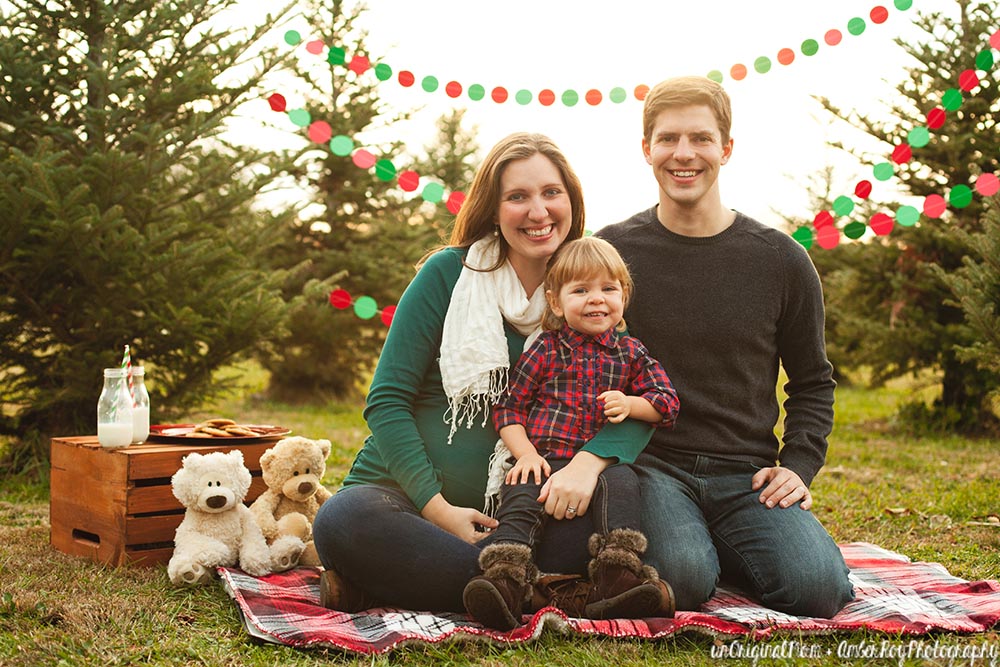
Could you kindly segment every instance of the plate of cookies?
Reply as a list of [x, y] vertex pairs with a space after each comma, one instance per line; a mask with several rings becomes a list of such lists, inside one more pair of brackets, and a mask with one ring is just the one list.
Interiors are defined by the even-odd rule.
[[245, 441], [280, 438], [291, 433], [290, 429], [272, 425], [246, 424], [227, 418], [211, 418], [195, 424], [173, 424], [151, 425], [148, 440], [162, 442], [197, 444], [204, 442], [223, 440], [228, 441]]

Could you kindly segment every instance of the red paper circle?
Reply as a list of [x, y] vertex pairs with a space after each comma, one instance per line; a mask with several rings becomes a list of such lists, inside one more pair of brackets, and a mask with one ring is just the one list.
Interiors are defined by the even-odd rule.
[[332, 138], [332, 127], [326, 121], [318, 120], [310, 124], [307, 132], [310, 140], [316, 143], [326, 143]]
[[928, 128], [933, 129], [938, 129], [943, 126], [946, 119], [946, 113], [941, 107], [937, 107], [928, 112], [927, 117]]
[[508, 98], [508, 91], [504, 88], [499, 86], [494, 88], [491, 94], [493, 101], [497, 103], [501, 103], [505, 102]]
[[924, 214], [931, 218], [939, 218], [945, 211], [947, 207], [947, 202], [941, 195], [933, 194], [926, 197], [924, 201], [923, 208]]
[[839, 30], [831, 29], [824, 36], [824, 40], [828, 45], [832, 46], [836, 46], [841, 42], [842, 38], [842, 34]]
[[455, 191], [450, 193], [446, 203], [447, 210], [454, 215], [457, 215], [465, 199], [465, 194], [459, 191]]
[[882, 6], [876, 6], [871, 9], [870, 16], [873, 23], [880, 24], [885, 22], [888, 18], [888, 10]]
[[834, 225], [826, 225], [816, 230], [816, 237], [817, 242], [823, 249], [831, 249], [837, 246], [840, 241], [840, 230]]
[[554, 91], [548, 89], [544, 89], [538, 93], [538, 102], [544, 106], [549, 106], [553, 104], [556, 98]]
[[861, 180], [863, 181], [858, 182], [855, 188], [855, 195], [861, 199], [865, 199], [869, 197], [872, 191], [872, 182], [865, 180]]
[[882, 236], [888, 235], [892, 231], [894, 224], [893, 218], [884, 213], [877, 213], [870, 219], [870, 227], [877, 235]]
[[586, 102], [591, 105], [595, 106], [600, 104], [603, 98], [602, 93], [598, 90], [592, 89], [586, 92], [585, 98]]
[[451, 98], [455, 98], [459, 97], [462, 93], [462, 86], [459, 82], [455, 81], [451, 81], [446, 85], [445, 90], [446, 94]]
[[331, 306], [338, 309], [347, 309], [351, 304], [351, 298], [350, 293], [343, 289], [336, 289], [330, 292], [329, 299]]
[[420, 176], [417, 172], [411, 170], [407, 170], [400, 173], [398, 177], [398, 181], [400, 188], [407, 192], [415, 191], [419, 185]]
[[370, 61], [366, 56], [356, 55], [350, 60], [349, 69], [358, 75], [362, 74], [370, 68]]
[[634, 90], [634, 97], [639, 101], [644, 101], [646, 96], [650, 89], [649, 85], [641, 84], [636, 86]]
[[894, 149], [892, 155], [892, 160], [898, 164], [904, 164], [912, 158], [912, 148], [907, 144], [899, 144]]
[[813, 223], [814, 228], [818, 229], [825, 226], [832, 224], [834, 220], [832, 214], [828, 211], [825, 210], [818, 213], [815, 217]]
[[413, 73], [409, 71], [399, 71], [398, 78], [399, 84], [405, 87], [411, 87], [415, 82], [415, 77]]
[[396, 310], [396, 306], [392, 305], [393, 306], [387, 306], [382, 310], [381, 315], [381, 321], [386, 327], [390, 326]]
[[736, 64], [731, 67], [730, 74], [733, 79], [738, 81], [744, 79], [747, 74], [747, 69], [745, 65], [741, 64]]
[[281, 112], [285, 111], [287, 104], [286, 100], [280, 93], [274, 93], [268, 98], [268, 102], [272, 111]]
[[777, 55], [777, 59], [780, 64], [784, 65], [788, 65], [792, 63], [795, 58], [795, 53], [793, 49], [787, 48], [782, 48]]
[[1000, 189], [1000, 181], [996, 175], [992, 173], [984, 173], [978, 177], [975, 183], [976, 191], [983, 196], [994, 196]]
[[966, 92], [969, 92], [979, 86], [980, 81], [978, 75], [975, 70], [969, 69], [960, 73], [959, 78], [959, 85], [961, 89]]

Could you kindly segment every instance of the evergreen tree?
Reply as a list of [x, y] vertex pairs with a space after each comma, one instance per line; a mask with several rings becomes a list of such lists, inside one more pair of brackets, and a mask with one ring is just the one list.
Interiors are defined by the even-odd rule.
[[272, 243], [273, 219], [252, 210], [251, 203], [281, 165], [269, 165], [270, 155], [237, 146], [226, 139], [224, 121], [256, 91], [262, 77], [279, 63], [271, 51], [255, 52], [259, 38], [279, 20], [271, 16], [259, 27], [243, 30], [229, 29], [220, 17], [236, 0], [155, 2], [151, 0], [49, 1], [12, 0], [0, 6], [0, 262], [0, 429], [19, 438], [8, 453], [8, 463], [21, 463], [34, 452], [45, 456], [47, 435], [96, 432], [95, 408], [102, 383], [102, 368], [120, 365], [125, 344], [132, 345], [134, 362], [146, 365], [155, 418], [175, 415], [224, 387], [213, 381], [213, 370], [260, 346], [272, 329], [280, 327], [285, 307], [274, 275], [261, 268], [260, 253]]
[[[295, 174], [306, 190], [309, 204], [287, 228], [281, 253], [275, 257], [276, 266], [288, 267], [306, 258], [308, 267], [291, 275], [284, 288], [287, 296], [304, 293], [307, 298], [294, 310], [287, 335], [280, 338], [263, 362], [271, 374], [269, 395], [284, 400], [322, 399], [345, 396], [363, 390], [388, 330], [379, 315], [364, 319], [351, 308], [335, 309], [327, 302], [331, 286], [346, 291], [356, 302], [359, 297], [373, 298], [379, 310], [395, 304], [412, 278], [415, 264], [440, 237], [452, 217], [443, 203], [425, 203], [416, 195], [404, 193], [394, 175], [410, 169], [438, 184], [441, 170], [420, 171], [429, 164], [414, 162], [399, 139], [370, 145], [363, 137], [384, 134], [408, 115], [390, 109], [378, 96], [380, 82], [372, 71], [350, 66], [356, 57], [367, 58], [373, 66], [378, 60], [366, 50], [366, 32], [359, 26], [365, 7], [349, 7], [342, 0], [307, 0], [302, 8], [310, 23], [311, 39], [320, 39], [329, 49], [329, 67], [295, 65], [296, 76], [306, 86], [304, 108], [313, 120], [329, 123], [334, 137], [344, 135], [379, 158], [391, 161], [395, 174], [357, 167], [350, 156], [341, 156], [325, 145], [311, 144], [302, 151]], [[458, 143], [454, 151], [440, 146], [432, 150], [432, 159], [457, 154], [466, 147]], [[463, 184], [443, 182], [447, 190]]]
[[[941, 394], [926, 418], [940, 426], [974, 431], [991, 425], [995, 418], [983, 397], [998, 384], [998, 377], [960, 356], [958, 350], [971, 344], [974, 333], [966, 324], [962, 311], [949, 303], [950, 291], [941, 276], [959, 269], [966, 248], [956, 230], [979, 231], [983, 201], [975, 196], [967, 207], [952, 205], [940, 219], [922, 218], [914, 227], [897, 226], [888, 236], [843, 245], [831, 251], [813, 249], [813, 256], [830, 253], [817, 263], [823, 277], [833, 326], [827, 332], [833, 346], [855, 365], [870, 368], [876, 382], [929, 369], [941, 374]], [[989, 37], [996, 28], [993, 3], [957, 0], [957, 20], [942, 13], [921, 14], [916, 24], [928, 35], [927, 41], [896, 42], [917, 61], [890, 104], [893, 120], [885, 122], [841, 110], [825, 99], [826, 109], [893, 147], [909, 143], [910, 129], [928, 126], [931, 110], [948, 108], [943, 126], [932, 131], [928, 145], [913, 149], [913, 158], [897, 166], [895, 175], [902, 190], [921, 198], [973, 183], [979, 174], [996, 172], [1000, 150], [1000, 137], [997, 133], [998, 89], [993, 74]], [[978, 67], [981, 80], [972, 94], [959, 92], [959, 74]]]
[[974, 342], [957, 350], [963, 361], [972, 361], [984, 370], [1000, 374], [1000, 202], [995, 197], [986, 211], [983, 231], [974, 234], [960, 233], [965, 244], [971, 251], [970, 256], [966, 257], [962, 268], [951, 274], [942, 273], [941, 277], [952, 290], [955, 296], [954, 304], [962, 309], [969, 327], [975, 332]]

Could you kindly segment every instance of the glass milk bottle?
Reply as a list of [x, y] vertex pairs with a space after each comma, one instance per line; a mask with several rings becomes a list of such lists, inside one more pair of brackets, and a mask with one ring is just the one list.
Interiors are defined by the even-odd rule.
[[133, 420], [132, 444], [139, 444], [144, 442], [149, 434], [150, 418], [149, 397], [144, 380], [144, 368], [140, 366], [133, 366], [132, 370], [133, 376], [133, 394], [134, 398], [132, 414]]
[[104, 373], [104, 385], [97, 405], [98, 441], [103, 448], [118, 448], [127, 446], [132, 443], [133, 419], [132, 399], [127, 384], [126, 370], [122, 368], [105, 368]]

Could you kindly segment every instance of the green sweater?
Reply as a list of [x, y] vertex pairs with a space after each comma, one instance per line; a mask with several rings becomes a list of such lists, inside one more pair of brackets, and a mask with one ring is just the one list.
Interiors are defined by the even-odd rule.
[[[436, 253], [425, 262], [400, 299], [372, 381], [364, 414], [371, 432], [345, 480], [344, 486], [367, 483], [400, 487], [420, 510], [439, 491], [453, 505], [477, 508], [483, 507], [489, 458], [499, 437], [488, 414], [469, 429], [460, 426], [451, 443], [447, 444], [449, 427], [444, 418], [449, 403], [443, 389], [438, 361], [444, 321], [453, 289], [461, 271], [465, 250], [449, 248]], [[582, 449], [596, 455], [631, 464], [646, 445], [652, 430], [648, 425], [628, 419], [620, 425], [608, 425]], [[512, 368], [520, 356], [526, 338], [507, 326], [506, 334]]]

